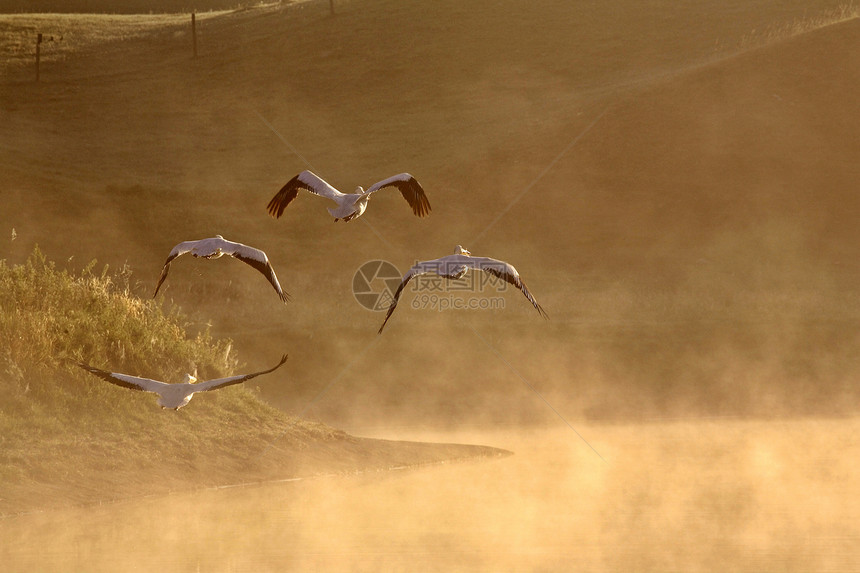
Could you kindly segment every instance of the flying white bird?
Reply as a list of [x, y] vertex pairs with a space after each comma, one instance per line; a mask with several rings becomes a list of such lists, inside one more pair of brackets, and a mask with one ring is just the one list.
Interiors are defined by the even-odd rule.
[[185, 241], [175, 246], [170, 253], [164, 265], [153, 296], [153, 299], [167, 276], [171, 262], [176, 258], [189, 252], [195, 257], [200, 257], [208, 259], [216, 259], [224, 255], [229, 255], [246, 263], [258, 270], [269, 280], [283, 302], [287, 303], [290, 299], [289, 294], [283, 291], [274, 271], [264, 251], [242, 244], [224, 239], [221, 235], [215, 237], [193, 241]]
[[146, 378], [142, 378], [119, 373], [114, 373], [103, 370], [81, 363], [75, 363], [80, 367], [101, 378], [115, 385], [135, 390], [155, 393], [159, 395], [158, 404], [164, 409], [172, 409], [177, 410], [187, 405], [195, 393], [214, 390], [244, 382], [257, 376], [272, 372], [284, 364], [287, 359], [287, 355], [283, 355], [279, 364], [270, 369], [254, 373], [204, 381], [196, 384], [197, 377], [187, 373], [182, 383], [167, 383]]
[[454, 254], [433, 260], [419, 262], [412, 267], [403, 277], [378, 333], [381, 334], [382, 330], [396, 308], [400, 296], [407, 283], [415, 276], [432, 273], [450, 279], [459, 279], [469, 270], [480, 270], [500, 278], [519, 289], [545, 319], [549, 317], [542, 307], [538, 304], [513, 266], [503, 261], [485, 257], [473, 257], [470, 252], [457, 244]]
[[338, 204], [338, 208], [328, 208], [329, 213], [334, 217], [335, 222], [341, 219], [347, 222], [362, 215], [366, 209], [371, 194], [383, 188], [394, 187], [398, 189], [411, 207], [416, 216], [425, 217], [431, 210], [429, 202], [419, 182], [410, 173], [402, 173], [377, 182], [365, 191], [360, 185], [353, 194], [343, 194], [311, 171], [304, 170], [283, 186], [268, 204], [267, 209], [274, 218], [279, 218], [289, 203], [297, 197], [299, 190], [304, 190], [333, 200]]

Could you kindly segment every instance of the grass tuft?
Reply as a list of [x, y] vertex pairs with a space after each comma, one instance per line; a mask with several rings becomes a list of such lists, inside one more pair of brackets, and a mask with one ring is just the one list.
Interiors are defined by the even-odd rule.
[[36, 248], [24, 264], [10, 267], [0, 260], [0, 337], [7, 342], [0, 356], [0, 368], [21, 392], [24, 381], [60, 368], [69, 360], [130, 372], [147, 372], [153, 377], [171, 378], [197, 367], [202, 378], [226, 375], [237, 366], [230, 340], [214, 340], [207, 330], [190, 339], [182, 325], [185, 318], [176, 310], [166, 313], [155, 300], [143, 300], [131, 294], [131, 270], [126, 266], [111, 274], [108, 265], [96, 272], [96, 261], [92, 261], [76, 276], [59, 269]]

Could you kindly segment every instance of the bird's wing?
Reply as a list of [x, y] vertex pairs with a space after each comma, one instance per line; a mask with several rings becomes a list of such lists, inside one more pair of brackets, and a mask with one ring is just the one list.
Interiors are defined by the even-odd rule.
[[288, 357], [285, 353], [277, 365], [270, 369], [258, 372], [224, 378], [210, 380], [194, 385], [195, 392], [209, 391], [244, 382], [255, 377], [272, 372], [284, 364]]
[[186, 241], [178, 244], [172, 249], [164, 265], [159, 278], [157, 284], [153, 297], [157, 296], [157, 293], [167, 276], [171, 262], [176, 258], [192, 250], [192, 248], [200, 241]]
[[422, 187], [415, 177], [408, 173], [400, 173], [376, 183], [367, 189], [366, 195], [387, 187], [396, 187], [401, 193], [412, 208], [415, 215], [422, 217], [428, 215], [431, 210], [429, 202]]
[[378, 332], [380, 335], [385, 325], [393, 313], [397, 305], [402, 292], [404, 288], [415, 276], [431, 273], [442, 274], [438, 270], [443, 267], [439, 264], [442, 259], [433, 260], [420, 262], [415, 265], [403, 276], [400, 284], [394, 295], [392, 302], [389, 307], [385, 318]]
[[270, 201], [267, 206], [267, 210], [274, 218], [279, 218], [290, 202], [297, 197], [298, 191], [302, 189], [333, 200], [337, 202], [344, 194], [340, 192], [311, 171], [305, 170], [300, 173], [286, 183]]
[[81, 363], [75, 363], [80, 367], [110, 383], [130, 389], [135, 390], [159, 393], [164, 388], [171, 385], [162, 382], [145, 378], [136, 377], [119, 373], [113, 373], [103, 370]]
[[225, 240], [226, 245], [225, 252], [258, 270], [266, 277], [275, 289], [282, 301], [286, 303], [290, 300], [290, 295], [283, 290], [271, 265], [265, 252], [250, 246]]
[[548, 318], [547, 314], [537, 302], [526, 286], [513, 266], [506, 262], [486, 257], [468, 257], [466, 264], [475, 269], [481, 270], [490, 274], [498, 277], [522, 291], [525, 296], [533, 305], [544, 318]]

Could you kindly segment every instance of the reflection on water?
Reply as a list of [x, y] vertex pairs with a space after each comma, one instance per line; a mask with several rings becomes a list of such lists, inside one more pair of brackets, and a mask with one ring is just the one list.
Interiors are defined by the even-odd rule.
[[571, 571], [726, 571], [730, 570], [849, 571], [860, 563], [860, 510], [858, 420], [769, 422], [720, 421], [577, 427], [607, 461], [603, 461], [568, 428], [386, 437], [481, 443], [515, 451], [510, 457], [348, 477], [332, 477], [251, 487], [201, 491], [89, 508], [21, 516], [0, 521], [0, 560], [7, 571], [66, 570], [107, 571], [276, 571], [299, 570], [340, 571]]

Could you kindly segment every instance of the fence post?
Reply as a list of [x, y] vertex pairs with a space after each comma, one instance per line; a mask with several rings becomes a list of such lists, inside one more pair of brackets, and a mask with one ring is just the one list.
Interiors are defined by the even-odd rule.
[[43, 33], [38, 33], [37, 37], [36, 52], [36, 82], [38, 83], [40, 80], [40, 48], [42, 41], [43, 37]]
[[197, 55], [197, 43], [196, 20], [196, 14], [192, 13], [191, 17], [192, 27], [193, 51], [193, 55], [196, 59]]

